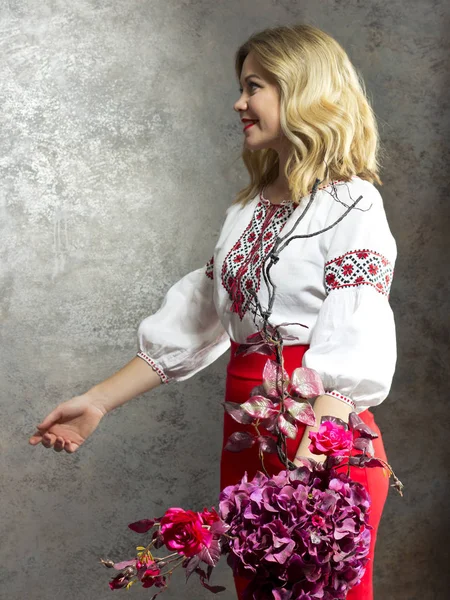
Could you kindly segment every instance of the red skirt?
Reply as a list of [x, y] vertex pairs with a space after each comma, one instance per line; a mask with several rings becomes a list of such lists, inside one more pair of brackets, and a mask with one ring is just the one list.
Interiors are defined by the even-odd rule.
[[[371, 497], [371, 508], [369, 521], [373, 528], [368, 562], [362, 581], [348, 593], [347, 600], [373, 600], [373, 562], [377, 531], [389, 486], [389, 480], [381, 468], [362, 468], [352, 467], [349, 472], [352, 479], [361, 483], [368, 491]], [[253, 387], [261, 384], [263, 368], [268, 356], [255, 353], [245, 356], [234, 356], [238, 344], [232, 341], [230, 359], [227, 368], [225, 401], [242, 403], [247, 400]], [[220, 484], [221, 488], [238, 483], [246, 471], [250, 480], [261, 469], [261, 465], [256, 445], [238, 453], [222, 450], [221, 461], [221, 475]], [[294, 369], [301, 366], [303, 356], [309, 346], [305, 345], [284, 346], [283, 354], [285, 367], [290, 376]], [[373, 440], [376, 457], [387, 460], [380, 431], [374, 420], [374, 416], [368, 409], [358, 415], [379, 437]], [[238, 431], [254, 432], [253, 426], [239, 424], [229, 415], [224, 413], [223, 447], [233, 432]], [[285, 468], [276, 454], [265, 454], [264, 461], [267, 472], [272, 476]], [[306, 426], [299, 425], [297, 439], [287, 439], [287, 450], [289, 459], [293, 462]], [[242, 600], [242, 592], [250, 581], [244, 578], [234, 577], [239, 600]], [[264, 428], [260, 428], [261, 433], [265, 433]]]

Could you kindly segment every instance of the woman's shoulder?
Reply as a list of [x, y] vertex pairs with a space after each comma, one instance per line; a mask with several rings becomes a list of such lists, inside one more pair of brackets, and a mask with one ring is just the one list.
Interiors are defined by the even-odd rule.
[[339, 211], [339, 207], [345, 208], [354, 204], [363, 210], [368, 210], [372, 207], [383, 208], [383, 200], [379, 191], [372, 182], [353, 175], [350, 181], [345, 181], [339, 180], [331, 183], [320, 190], [321, 194], [322, 206], [325, 210], [333, 208]]

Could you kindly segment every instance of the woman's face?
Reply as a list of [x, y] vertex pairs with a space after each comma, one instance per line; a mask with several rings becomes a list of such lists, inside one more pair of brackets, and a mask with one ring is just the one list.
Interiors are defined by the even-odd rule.
[[276, 85], [269, 80], [269, 75], [258, 63], [251, 51], [244, 60], [240, 80], [240, 89], [241, 95], [234, 105], [234, 110], [240, 114], [241, 120], [249, 119], [253, 122], [243, 122], [242, 124], [246, 147], [251, 150], [271, 148], [280, 151], [283, 138], [286, 139], [280, 127], [280, 108], [279, 93]]

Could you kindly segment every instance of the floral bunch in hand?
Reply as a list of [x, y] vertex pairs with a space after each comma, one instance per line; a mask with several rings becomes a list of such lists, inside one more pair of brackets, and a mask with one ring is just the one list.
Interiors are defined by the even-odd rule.
[[[254, 433], [234, 432], [225, 447], [235, 453], [258, 444], [261, 468], [250, 482], [246, 475], [235, 485], [226, 487], [220, 494], [218, 513], [214, 508], [198, 512], [171, 507], [161, 518], [141, 520], [128, 526], [141, 535], [152, 532], [150, 545], [137, 547], [137, 555], [132, 559], [116, 563], [102, 560], [103, 564], [120, 571], [109, 583], [112, 590], [127, 588], [139, 581], [143, 587], [159, 588], [152, 600], [167, 588], [175, 568], [184, 567], [187, 581], [192, 574], [198, 575], [201, 584], [213, 593], [223, 591], [225, 587], [209, 585], [210, 577], [221, 556], [225, 555], [234, 575], [249, 578], [249, 585], [244, 593], [247, 600], [329, 600], [344, 599], [350, 589], [359, 583], [365, 571], [371, 538], [369, 521], [370, 497], [363, 486], [349, 477], [350, 467], [381, 467], [394, 479], [394, 485], [401, 495], [402, 485], [388, 464], [373, 456], [372, 440], [378, 436], [354, 412], [350, 414], [348, 424], [334, 417], [323, 417], [318, 431], [309, 433], [311, 454], [327, 456], [323, 463], [304, 458], [298, 467], [287, 458], [286, 437], [296, 438], [298, 424], [317, 425], [314, 412], [308, 400], [324, 393], [322, 382], [315, 370], [299, 367], [289, 376], [283, 367], [281, 338], [277, 334], [277, 328], [270, 327], [249, 337], [246, 344], [239, 347], [238, 352], [272, 354], [279, 360], [267, 359], [263, 372], [262, 385], [253, 389], [248, 400], [244, 404], [224, 403], [225, 409], [237, 422], [254, 425]], [[264, 466], [265, 453], [277, 453], [284, 469], [270, 477]], [[165, 548], [168, 554], [158, 557], [154, 550]], [[261, 435], [262, 426], [268, 433]]]

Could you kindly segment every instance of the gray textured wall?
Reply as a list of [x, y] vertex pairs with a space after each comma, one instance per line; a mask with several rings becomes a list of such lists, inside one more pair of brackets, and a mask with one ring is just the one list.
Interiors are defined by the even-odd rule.
[[[185, 384], [165, 386], [113, 412], [79, 452], [69, 456], [26, 444], [35, 426], [57, 403], [84, 391], [125, 364], [136, 352], [136, 327], [142, 318], [155, 311], [169, 286], [188, 271], [202, 265], [209, 258], [226, 208], [247, 178], [238, 158], [242, 140], [238, 119], [232, 108], [238, 89], [233, 70], [233, 51], [250, 33], [263, 27], [305, 20], [327, 30], [341, 42], [363, 74], [377, 114], [388, 157], [381, 190], [399, 252], [391, 300], [398, 326], [399, 360], [391, 396], [375, 411], [391, 461], [406, 487], [404, 500], [390, 493], [381, 527], [376, 566], [377, 599], [440, 599], [446, 597], [448, 516], [445, 483], [446, 367], [447, 266], [443, 256], [447, 246], [448, 96], [445, 79], [448, 21], [444, 14], [444, 0], [391, 1], [197, 0], [2, 0], [0, 7], [0, 213], [1, 241], [0, 298], [1, 346], [0, 598], [44, 600], [63, 597], [80, 600], [109, 599], [108, 571], [96, 564], [98, 557], [124, 558], [138, 538], [126, 529], [127, 522], [159, 513], [172, 504], [198, 509], [216, 502], [226, 356]], [[197, 599], [212, 597], [194, 582], [164, 597]], [[230, 587], [222, 599], [234, 598], [231, 573], [223, 562], [213, 579]], [[130, 593], [143, 598], [150, 595], [136, 586]]]

